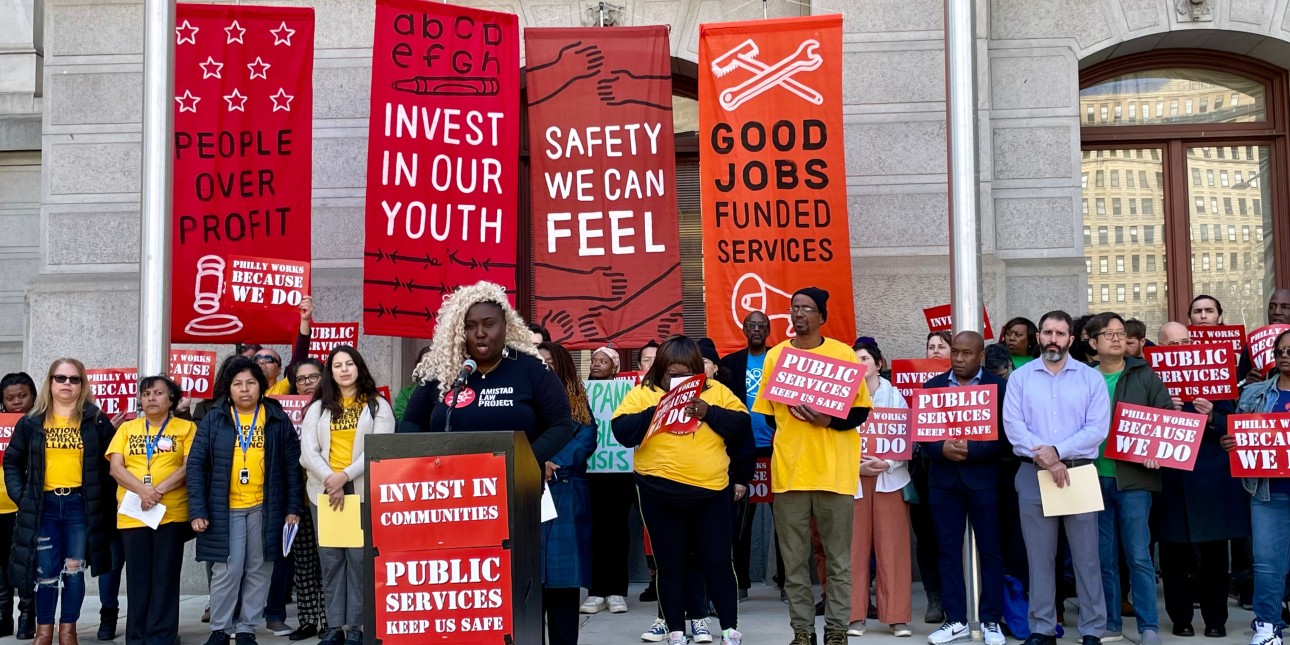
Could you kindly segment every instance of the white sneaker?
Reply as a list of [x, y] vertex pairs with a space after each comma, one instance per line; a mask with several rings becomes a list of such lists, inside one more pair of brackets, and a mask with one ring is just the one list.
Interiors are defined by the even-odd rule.
[[957, 622], [947, 622], [927, 637], [929, 645], [947, 645], [951, 643], [966, 642], [971, 640], [971, 633], [967, 624]]
[[1006, 640], [998, 623], [990, 622], [982, 623], [983, 636], [985, 645], [1006, 645]]
[[583, 614], [596, 614], [607, 607], [605, 598], [597, 596], [589, 596], [579, 608], [579, 612]]
[[707, 624], [707, 618], [689, 620], [692, 635], [694, 643], [712, 643], [714, 639]]
[[724, 630], [722, 638], [722, 645], [742, 645], [742, 634], [734, 628]]
[[847, 636], [863, 636], [865, 632], [866, 626], [865, 620], [852, 621], [848, 626], [847, 631]]
[[669, 635], [668, 645], [688, 645], [690, 641], [684, 634], [683, 632], [676, 632]]
[[662, 618], [656, 618], [649, 630], [641, 634], [641, 640], [647, 642], [662, 642], [669, 634], [666, 623]]
[[1124, 640], [1123, 631], [1111, 631], [1109, 630], [1104, 633], [1100, 639], [1102, 643], [1118, 642]]
[[1251, 624], [1254, 629], [1254, 634], [1251, 641], [1251, 645], [1282, 645], [1282, 638], [1278, 629], [1272, 624], [1255, 621]]
[[624, 613], [628, 611], [628, 608], [624, 596], [612, 595], [608, 597], [607, 602], [608, 608], [611, 613]]

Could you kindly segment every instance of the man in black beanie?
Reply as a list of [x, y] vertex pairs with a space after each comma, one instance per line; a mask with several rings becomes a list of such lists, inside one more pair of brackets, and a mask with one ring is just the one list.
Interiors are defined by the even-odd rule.
[[[824, 645], [847, 645], [847, 631], [851, 608], [851, 543], [854, 503], [859, 481], [860, 443], [856, 429], [865, 419], [873, 403], [862, 379], [846, 418], [837, 418], [821, 413], [808, 404], [788, 405], [764, 399], [767, 384], [776, 378], [773, 371], [763, 380], [752, 412], [767, 415], [767, 422], [775, 429], [771, 467], [771, 486], [776, 497], [773, 510], [784, 567], [785, 583], [794, 638], [789, 645], [816, 645], [814, 600], [810, 585], [811, 519], [815, 521], [825, 554], [825, 616]], [[795, 291], [789, 307], [794, 336], [767, 351], [765, 365], [775, 366], [785, 347], [859, 364], [854, 351], [846, 344], [823, 336], [820, 330], [827, 317], [828, 292], [815, 286]]]

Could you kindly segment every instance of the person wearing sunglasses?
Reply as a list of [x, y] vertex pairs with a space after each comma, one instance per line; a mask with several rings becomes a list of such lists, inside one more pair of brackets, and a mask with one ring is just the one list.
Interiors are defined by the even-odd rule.
[[111, 421], [93, 402], [83, 363], [65, 357], [52, 362], [33, 409], [17, 423], [2, 461], [7, 492], [18, 506], [10, 562], [11, 583], [20, 588], [35, 588], [36, 631], [34, 645], [52, 645], [55, 615], [61, 599], [58, 633], [59, 645], [76, 644], [76, 628], [86, 591], [84, 570], [87, 563], [95, 577], [113, 568], [113, 556], [110, 544], [115, 536], [116, 486], [104, 455], [115, 431]]

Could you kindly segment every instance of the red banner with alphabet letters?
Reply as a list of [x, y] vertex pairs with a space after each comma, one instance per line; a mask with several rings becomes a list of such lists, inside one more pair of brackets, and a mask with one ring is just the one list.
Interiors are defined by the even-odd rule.
[[358, 338], [358, 323], [323, 323], [313, 322], [311, 326], [310, 344], [308, 352], [309, 356], [318, 360], [325, 365], [332, 349], [341, 345], [348, 345], [357, 348]]
[[296, 312], [310, 289], [310, 265], [309, 261], [297, 262], [273, 258], [252, 257], [233, 255], [230, 259], [226, 281], [232, 293], [231, 306], [235, 309], [267, 309]]
[[305, 414], [310, 403], [313, 397], [309, 395], [268, 395], [273, 399], [280, 403], [284, 411], [292, 421], [295, 430], [298, 436], [300, 435]]
[[376, 4], [368, 143], [364, 251], [363, 325], [365, 334], [431, 338], [438, 309], [456, 287], [484, 280], [505, 286], [513, 303], [516, 284], [519, 151], [519, 36], [517, 15], [416, 0], [378, 0]]
[[810, 405], [815, 411], [837, 418], [846, 418], [849, 414], [855, 399], [856, 393], [866, 373], [866, 367], [860, 364], [786, 347], [780, 354], [769, 376], [762, 395], [767, 400], [795, 406], [802, 404]]
[[922, 388], [927, 381], [936, 376], [947, 372], [951, 367], [949, 359], [896, 359], [891, 361], [891, 383], [904, 397], [908, 405], [912, 405], [914, 391]]
[[227, 280], [233, 255], [270, 257], [303, 262], [311, 260], [312, 145], [314, 32], [313, 8], [180, 3], [176, 7], [175, 49], [171, 291], [172, 340], [177, 343], [288, 343], [295, 337], [299, 314], [286, 308], [238, 309]]
[[1233, 414], [1228, 416], [1228, 434], [1235, 438], [1236, 446], [1229, 454], [1232, 477], [1267, 478], [1281, 478], [1290, 477], [1290, 413], [1256, 413], [1252, 414]]
[[1149, 365], [1165, 384], [1171, 396], [1175, 396], [1184, 401], [1192, 401], [1198, 398], [1213, 400], [1237, 399], [1240, 395], [1237, 386], [1237, 355], [1229, 342], [1164, 346], [1152, 346], [1143, 348], [1143, 354]]
[[104, 413], [110, 417], [120, 413], [136, 413], [138, 409], [138, 386], [139, 376], [137, 368], [100, 368], [86, 370], [86, 377], [95, 403]]
[[1117, 402], [1113, 415], [1104, 456], [1115, 460], [1136, 463], [1154, 460], [1164, 467], [1190, 471], [1194, 468], [1208, 415], [1168, 410]]
[[498, 545], [509, 537], [505, 456], [491, 453], [381, 460], [370, 464], [368, 476], [371, 517], [379, 519], [388, 513], [390, 517], [423, 519], [423, 522], [372, 522], [372, 543], [384, 553], [388, 550], [410, 551], [459, 547]]
[[683, 407], [701, 395], [706, 379], [706, 374], [698, 374], [681, 380], [673, 384], [671, 388], [658, 404], [641, 444], [660, 432], [682, 435], [695, 433], [700, 421], [685, 412]]
[[914, 442], [929, 442], [964, 439], [978, 441], [992, 441], [998, 439], [999, 420], [998, 416], [997, 385], [985, 385], [915, 390], [909, 416], [910, 433]]
[[1260, 328], [1249, 333], [1247, 339], [1247, 345], [1253, 368], [1256, 372], [1266, 375], [1269, 368], [1275, 365], [1275, 340], [1282, 333], [1290, 330], [1290, 324], [1274, 324]]
[[750, 503], [769, 503], [773, 501], [774, 495], [771, 484], [771, 475], [770, 458], [757, 458], [756, 462], [753, 480], [750, 484], [748, 494]]
[[172, 349], [170, 353], [168, 376], [179, 385], [184, 396], [196, 399], [210, 399], [213, 392], [216, 354], [212, 351], [181, 349]]
[[525, 29], [526, 75], [532, 174], [534, 280], [537, 285], [535, 319], [552, 333], [553, 339], [571, 349], [593, 349], [608, 342], [630, 348], [683, 332], [672, 107], [671, 54], [667, 26], [596, 28], [533, 28]]
[[1187, 328], [1189, 333], [1188, 335], [1192, 343], [1225, 343], [1230, 344], [1239, 356], [1245, 346], [1246, 330], [1244, 325], [1189, 325]]
[[854, 339], [855, 329], [844, 138], [842, 74], [843, 64], [842, 15], [833, 14], [753, 21], [701, 24], [699, 39], [699, 126], [705, 302], [708, 334], [723, 354], [743, 347], [742, 321], [751, 311], [762, 311], [772, 320], [771, 343], [793, 336], [789, 310], [792, 292], [813, 285], [830, 292], [825, 334], [834, 338]]
[[[929, 332], [953, 331], [953, 323], [950, 303], [934, 307], [926, 308], [923, 311]], [[982, 307], [983, 330], [982, 334], [985, 340], [992, 340], [994, 337], [987, 311]]]
[[16, 425], [23, 415], [18, 413], [0, 413], [0, 459], [7, 449]]
[[861, 456], [892, 460], [908, 460], [912, 457], [913, 443], [910, 439], [908, 426], [909, 410], [905, 408], [873, 408], [859, 430], [861, 437]]
[[383, 645], [421, 645], [432, 643], [451, 645], [491, 645], [515, 642], [511, 593], [511, 551], [501, 546], [450, 548], [421, 551], [381, 550], [374, 559], [377, 639]]

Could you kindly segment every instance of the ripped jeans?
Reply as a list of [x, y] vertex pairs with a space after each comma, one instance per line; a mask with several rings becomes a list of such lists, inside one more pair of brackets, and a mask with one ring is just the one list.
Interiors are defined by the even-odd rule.
[[60, 623], [77, 623], [86, 591], [85, 575], [87, 536], [87, 517], [83, 497], [79, 491], [68, 495], [57, 495], [53, 492], [45, 492], [37, 539], [36, 572], [37, 582], [35, 600], [37, 625], [53, 625], [61, 588], [62, 605]]

